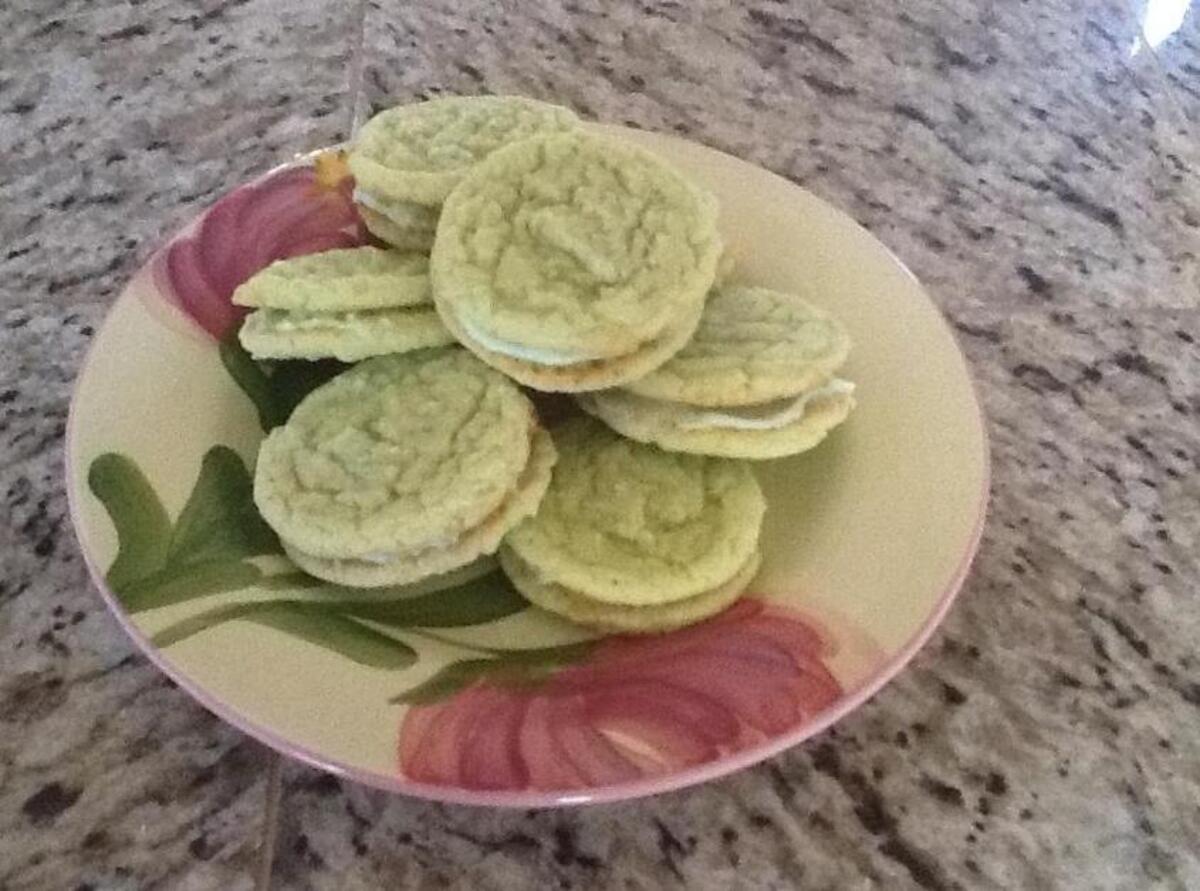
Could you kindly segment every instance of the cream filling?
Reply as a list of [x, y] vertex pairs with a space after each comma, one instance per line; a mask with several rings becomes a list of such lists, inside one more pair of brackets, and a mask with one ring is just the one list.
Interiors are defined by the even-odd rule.
[[812, 402], [829, 397], [852, 394], [856, 388], [853, 383], [835, 377], [822, 387], [791, 397], [751, 405], [713, 410], [682, 408], [675, 425], [685, 430], [723, 429], [736, 430], [771, 430], [783, 428], [800, 420]]
[[[420, 210], [400, 209], [395, 204], [374, 197], [356, 186], [352, 194], [352, 200], [358, 204], [385, 216], [401, 225], [409, 225], [415, 228], [423, 228], [427, 225], [426, 221], [420, 218]], [[395, 216], [398, 212], [408, 214], [411, 219], [403, 220], [397, 220]], [[436, 215], [432, 214], [434, 223], [436, 223]], [[431, 212], [436, 209], [428, 208]]]
[[457, 321], [469, 338], [489, 350], [511, 358], [549, 366], [566, 366], [605, 358], [601, 356], [574, 351], [532, 347], [498, 338], [477, 326], [468, 319], [459, 317]]

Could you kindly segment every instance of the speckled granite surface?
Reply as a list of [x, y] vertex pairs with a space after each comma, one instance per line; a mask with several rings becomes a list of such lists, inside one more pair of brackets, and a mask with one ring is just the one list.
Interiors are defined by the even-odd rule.
[[230, 888], [254, 886], [268, 754], [191, 703], [133, 652], [88, 586], [67, 519], [59, 467], [68, 389], [88, 339], [122, 282], [159, 237], [244, 174], [345, 135], [356, 112], [439, 92], [515, 91], [562, 101], [599, 118], [681, 133], [779, 171], [853, 214], [910, 264], [959, 330], [992, 425], [993, 511], [976, 569], [946, 624], [906, 672], [864, 708], [810, 744], [728, 779], [654, 800], [568, 812], [489, 812], [390, 798], [293, 764], [286, 767], [273, 888], [1200, 888], [1200, 609], [1200, 309], [1200, 69], [1200, 15], [1194, 9], [1156, 50], [1133, 53], [1143, 1], [777, 3], [517, 4], [455, 12], [451, 3], [145, 2], [6, 5], [0, 19], [0, 594], [0, 888]]

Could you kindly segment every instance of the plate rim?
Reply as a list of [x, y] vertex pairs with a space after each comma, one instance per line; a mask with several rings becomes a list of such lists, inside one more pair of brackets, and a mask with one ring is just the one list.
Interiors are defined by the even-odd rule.
[[[332, 774], [380, 790], [443, 803], [502, 808], [563, 807], [633, 800], [705, 783], [760, 763], [817, 735], [866, 703], [904, 669], [944, 620], [966, 581], [982, 539], [990, 503], [991, 453], [989, 430], [977, 382], [951, 323], [914, 273], [888, 246], [839, 207], [768, 168], [703, 143], [667, 133], [598, 122], [598, 126], [610, 132], [631, 129], [749, 165], [791, 189], [799, 189], [866, 234], [915, 285], [933, 309], [954, 346], [970, 388], [981, 436], [982, 470], [975, 521], [959, 562], [928, 615], [911, 637], [867, 677], [811, 721], [759, 743], [693, 767], [631, 781], [586, 789], [551, 791], [476, 790], [411, 780], [398, 774], [386, 775], [351, 765], [294, 742], [216, 697], [174, 665], [132, 620], [108, 585], [81, 537], [82, 515], [75, 484], [75, 448], [80, 386], [95, 358], [103, 335], [121, 302], [138, 299], [128, 288], [145, 264], [127, 280], [120, 295], [108, 308], [73, 382], [65, 433], [63, 466], [69, 518], [91, 581], [124, 632], [153, 665], [210, 713], [276, 752]], [[158, 241], [146, 262], [192, 226], [213, 204], [199, 206], [181, 227]], [[325, 149], [302, 153], [232, 187], [252, 183], [282, 169], [294, 166]]]

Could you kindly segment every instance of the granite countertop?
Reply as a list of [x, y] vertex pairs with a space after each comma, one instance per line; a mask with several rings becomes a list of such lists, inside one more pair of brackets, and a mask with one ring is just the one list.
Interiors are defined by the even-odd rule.
[[[1200, 888], [1200, 473], [1200, 362], [1197, 255], [1200, 238], [1200, 12], [1190, 9], [1172, 36], [1160, 34], [1162, 0], [767, 2], [495, 4], [464, 12], [451, 2], [223, 0], [62, 1], [14, 0], [0, 11], [0, 680], [0, 886], [6, 889], [267, 888], [263, 842], [275, 853], [270, 888], [1001, 888]], [[372, 109], [422, 96], [486, 90], [547, 97], [602, 119], [683, 134], [780, 172], [854, 215], [911, 266], [953, 323], [973, 367], [990, 424], [994, 469], [991, 517], [975, 569], [947, 622], [905, 672], [867, 705], [806, 745], [721, 781], [641, 802], [568, 811], [492, 812], [390, 797], [287, 762], [210, 716], [138, 656], [90, 587], [68, 518], [60, 466], [69, 390], [84, 351], [120, 286], [163, 236], [227, 187], [296, 153], [344, 138]]]

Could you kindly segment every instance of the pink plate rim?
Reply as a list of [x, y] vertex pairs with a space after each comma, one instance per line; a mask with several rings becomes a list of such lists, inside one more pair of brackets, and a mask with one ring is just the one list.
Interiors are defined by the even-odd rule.
[[[713, 780], [766, 760], [822, 732], [870, 699], [902, 670], [941, 624], [964, 584], [983, 535], [990, 492], [991, 466], [988, 430], [978, 390], [956, 335], [939, 310], [938, 318], [952, 338], [970, 383], [981, 431], [983, 470], [977, 516], [969, 541], [952, 576], [924, 623], [877, 671], [811, 721], [757, 745], [695, 767], [633, 781], [588, 789], [547, 792], [513, 791], [481, 791], [419, 782], [356, 768], [295, 743], [261, 725], [209, 693], [170, 662], [128, 617], [78, 535], [82, 525], [73, 479], [75, 431], [79, 385], [93, 361], [102, 330], [111, 322], [111, 309], [80, 366], [70, 402], [65, 440], [64, 461], [69, 513], [88, 572], [111, 614], [151, 663], [214, 715], [279, 753], [335, 775], [382, 790], [444, 803], [505, 808], [557, 807], [618, 802], [668, 792]], [[892, 251], [872, 236], [891, 258], [924, 291], [917, 278]], [[698, 144], [664, 133], [671, 140], [694, 146]], [[126, 290], [116, 302], [135, 298]], [[840, 210], [833, 208], [855, 227], [859, 225]], [[794, 189], [795, 184], [766, 170]], [[705, 145], [707, 151], [728, 155]]]

